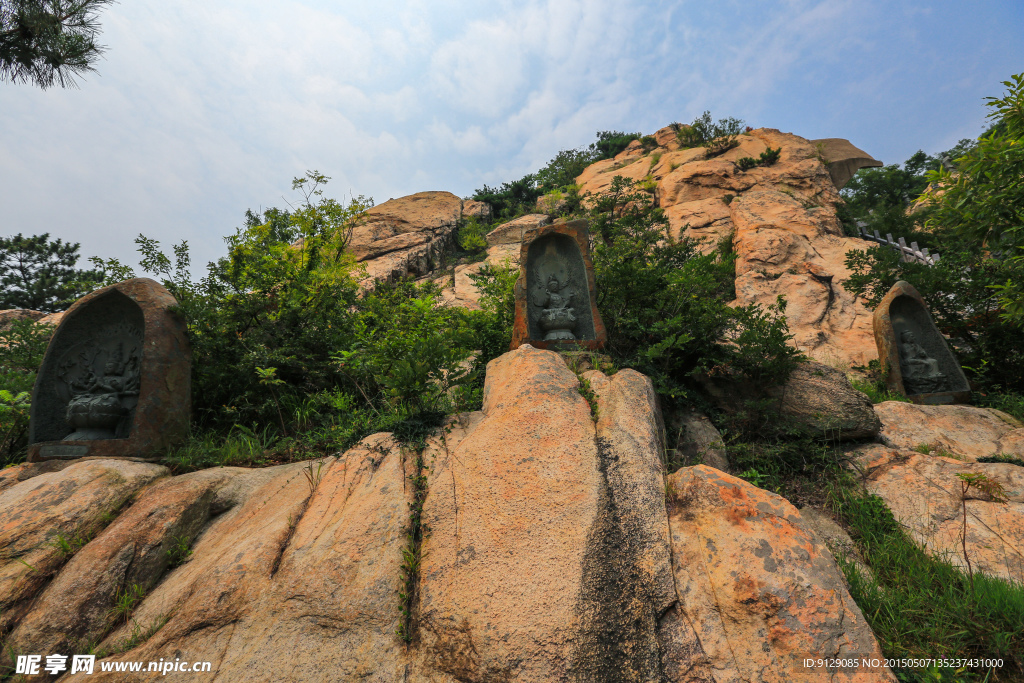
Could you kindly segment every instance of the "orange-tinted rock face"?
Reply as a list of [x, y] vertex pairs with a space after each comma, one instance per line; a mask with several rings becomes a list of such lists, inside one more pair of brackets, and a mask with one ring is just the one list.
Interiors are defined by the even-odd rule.
[[[415, 455], [386, 434], [373, 435], [338, 458], [262, 469], [218, 468], [151, 482], [167, 470], [144, 462], [92, 460], [56, 469], [47, 463], [24, 465], [1, 477], [0, 597], [5, 638], [21, 652], [65, 651], [99, 639], [114, 661], [209, 660], [216, 675], [229, 680], [364, 680], [415, 683], [498, 680], [525, 683], [571, 680], [630, 682], [666, 681], [817, 680], [802, 666], [801, 657], [877, 656], [877, 647], [845, 591], [837, 568], [788, 502], [715, 470], [696, 466], [663, 478], [663, 428], [651, 380], [627, 368], [610, 377], [592, 370], [584, 374], [594, 395], [588, 402], [562, 356], [525, 345], [489, 363], [482, 412], [459, 416]], [[70, 539], [134, 492], [135, 501], [66, 563], [48, 539], [54, 528]], [[418, 474], [427, 485], [419, 547], [412, 542], [411, 518]], [[112, 614], [119, 592], [127, 588], [144, 593], [127, 624]], [[143, 681], [150, 673], [100, 672], [66, 680]], [[182, 543], [192, 550], [175, 568], [167, 551]], [[835, 680], [891, 680], [883, 669]]]
[[957, 458], [970, 461], [1002, 453], [1024, 458], [1024, 451], [1021, 447], [1021, 425], [1010, 416], [995, 410], [963, 405], [918, 405], [895, 401], [888, 401], [873, 406], [882, 423], [880, 439], [890, 447], [904, 450], [925, 449], [937, 453], [943, 451]]
[[712, 468], [698, 466], [681, 470], [667, 478], [669, 521], [680, 612], [696, 631], [716, 681], [892, 681], [896, 680], [886, 668], [839, 669], [829, 679], [825, 672], [803, 666], [804, 658], [884, 658], [870, 628], [846, 589], [841, 572], [825, 547], [804, 526], [799, 512], [785, 500]]
[[[0, 492], [0, 633], [7, 631], [32, 607], [31, 602], [50, 577], [66, 561], [66, 553], [61, 550], [58, 537], [66, 542], [66, 549], [84, 544], [101, 529], [107, 516], [114, 515], [136, 491], [155, 479], [167, 474], [167, 469], [158, 465], [115, 460], [88, 460], [75, 463], [59, 470], [46, 472], [12, 483]], [[42, 465], [26, 465], [21, 468], [36, 469]]]
[[[429, 191], [390, 200], [368, 210], [365, 219], [361, 220], [354, 229], [349, 242], [355, 256], [367, 266], [368, 283], [374, 280], [394, 280], [410, 276], [421, 276], [440, 266], [442, 252], [450, 246], [454, 231], [463, 213], [463, 201], [452, 193]], [[479, 216], [485, 209], [474, 204], [469, 209]]]
[[923, 454], [874, 444], [860, 449], [859, 466], [865, 473], [868, 491], [882, 498], [895, 517], [930, 554], [944, 558], [967, 571], [960, 535], [964, 528], [962, 479], [957, 475], [979, 473], [1002, 488], [1007, 502], [996, 502], [978, 490], [969, 491], [966, 503], [967, 550], [973, 570], [1021, 583], [1024, 579], [1024, 468], [1013, 464], [965, 462], [933, 454]]
[[[669, 219], [668, 233], [675, 237], [686, 236], [702, 241], [702, 251], [712, 250], [721, 239], [731, 239], [737, 253], [736, 304], [772, 304], [780, 293], [788, 299], [787, 316], [796, 346], [818, 361], [845, 366], [865, 364], [876, 356], [872, 335], [870, 311], [843, 288], [843, 281], [850, 275], [844, 264], [847, 250], [867, 248], [862, 240], [843, 237], [834, 206], [841, 199], [815, 146], [801, 137], [763, 128], [738, 136], [739, 146], [709, 160], [703, 148], [680, 150], [673, 128], [667, 127], [656, 134], [660, 147], [649, 155], [637, 147], [622, 153], [618, 158], [595, 163], [576, 179], [584, 192], [599, 194], [607, 190], [616, 174], [635, 180], [650, 178], [655, 180], [654, 199]], [[744, 157], [756, 158], [770, 147], [782, 150], [777, 164], [740, 171], [735, 162]], [[652, 153], [661, 155], [654, 163]]]

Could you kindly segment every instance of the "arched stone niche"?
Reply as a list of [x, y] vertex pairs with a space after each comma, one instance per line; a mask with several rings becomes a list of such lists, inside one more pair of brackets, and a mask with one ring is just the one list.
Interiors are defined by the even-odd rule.
[[97, 290], [77, 301], [66, 313], [50, 341], [33, 390], [29, 436], [29, 457], [31, 461], [88, 457], [155, 458], [186, 435], [189, 423], [191, 354], [182, 320], [169, 309], [178, 303], [158, 282], [140, 277]]
[[521, 270], [515, 286], [516, 311], [511, 349], [526, 343], [538, 348], [600, 348], [606, 340], [606, 333], [596, 305], [595, 280], [586, 220], [577, 220], [538, 227], [526, 233], [521, 250]]
[[874, 312], [873, 327], [883, 375], [890, 390], [905, 395], [916, 403], [927, 404], [966, 403], [970, 397], [970, 385], [946, 341], [934, 323], [923, 299], [917, 290], [906, 281], [899, 281], [888, 292]]

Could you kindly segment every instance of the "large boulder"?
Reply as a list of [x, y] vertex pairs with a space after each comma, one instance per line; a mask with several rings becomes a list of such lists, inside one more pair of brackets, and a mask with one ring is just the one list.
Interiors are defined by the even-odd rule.
[[[94, 460], [65, 466], [29, 465], [4, 474], [0, 503], [4, 564], [0, 566], [8, 660], [10, 652], [99, 651], [106, 664], [160, 660], [209, 662], [217, 676], [249, 680], [362, 680], [415, 683], [495, 680], [683, 681], [775, 680], [808, 679], [799, 657], [872, 656], [878, 649], [848, 597], [835, 566], [790, 506], [777, 497], [704, 466], [680, 470], [665, 489], [663, 428], [652, 382], [635, 371], [573, 373], [559, 354], [526, 345], [489, 363], [482, 411], [460, 416], [427, 440], [423, 450], [406, 449], [391, 434], [374, 434], [337, 458], [258, 469], [218, 468], [152, 482], [167, 471], [153, 464]], [[64, 677], [68, 680], [149, 681], [148, 672], [103, 671], [98, 663], [95, 673]], [[50, 541], [52, 530], [87, 533], [69, 560]], [[860, 680], [891, 680], [885, 670], [861, 671]], [[114, 520], [93, 539], [90, 524]], [[115, 514], [133, 491], [134, 503]], [[126, 595], [139, 602], [120, 609]]]
[[[100, 646], [120, 652], [112, 659], [153, 661], [177, 657], [211, 662], [213, 670], [229, 677], [254, 681], [289, 680], [402, 680], [405, 663], [403, 642], [394, 635], [401, 621], [398, 593], [402, 583], [403, 549], [408, 548], [411, 461], [388, 434], [373, 435], [338, 459], [329, 459], [323, 467], [296, 464], [270, 468], [256, 482], [230, 478], [214, 495], [211, 504], [218, 514], [196, 541], [191, 560], [172, 572], [147, 595], [128, 623], [111, 633]], [[80, 677], [84, 681], [148, 680], [145, 674], [134, 677], [112, 673]], [[147, 524], [122, 532], [138, 546], [150, 536]], [[198, 499], [183, 489], [165, 500], [175, 505]]]
[[729, 464], [723, 436], [706, 415], [697, 411], [685, 410], [666, 417], [667, 427], [667, 438], [670, 448], [675, 449], [675, 459], [681, 464], [689, 465], [704, 464], [724, 471], [728, 470]]
[[805, 433], [812, 436], [843, 440], [871, 438], [879, 433], [881, 423], [869, 398], [863, 393], [853, 388], [846, 374], [826, 365], [814, 361], [800, 364], [792, 373], [783, 387], [774, 389], [770, 393], [780, 401], [780, 413]]
[[486, 235], [486, 239], [489, 246], [506, 245], [517, 245], [521, 244], [527, 231], [552, 223], [549, 215], [537, 213], [525, 215], [497, 226]]
[[860, 609], [847, 592], [843, 575], [827, 548], [806, 527], [799, 511], [784, 499], [717, 470], [701, 465], [681, 470], [667, 478], [669, 519], [673, 551], [673, 564], [681, 614], [695, 629], [716, 681], [852, 681], [896, 681], [887, 668], [841, 668], [828, 671], [805, 666], [805, 659], [885, 659]]
[[[781, 293], [788, 301], [786, 313], [795, 345], [818, 361], [845, 366], [862, 365], [877, 357], [873, 336], [870, 310], [842, 287], [850, 274], [845, 265], [845, 253], [869, 246], [862, 240], [844, 237], [834, 208], [841, 200], [819, 147], [804, 138], [772, 129], [759, 129], [737, 136], [738, 146], [714, 158], [707, 158], [705, 148], [680, 149], [674, 126], [657, 132], [658, 148], [646, 153], [638, 144], [613, 159], [591, 164], [577, 179], [583, 193], [599, 194], [608, 190], [616, 174], [634, 180], [654, 180], [653, 198], [669, 219], [668, 232], [673, 237], [685, 236], [700, 240], [704, 251], [711, 251], [722, 239], [731, 239], [736, 252], [736, 304], [772, 304]], [[781, 151], [778, 163], [741, 172], [735, 162], [744, 157], [757, 158], [770, 147]]]
[[1024, 458], [1024, 426], [1010, 416], [997, 410], [965, 405], [923, 405], [894, 401], [888, 401], [876, 405], [874, 409], [882, 424], [879, 440], [890, 447], [905, 450], [918, 449], [970, 461], [989, 456], [1003, 454]]
[[553, 681], [579, 676], [587, 680], [647, 681], [660, 670], [657, 619], [673, 601], [654, 393], [648, 378], [627, 370], [611, 379], [587, 373], [597, 397], [598, 421], [593, 423], [590, 406], [578, 390], [580, 382], [556, 353], [523, 346], [489, 363], [482, 414], [457, 444], [440, 451], [432, 466], [423, 517], [431, 532], [424, 542], [420, 591], [420, 630], [426, 666], [461, 680]]
[[979, 463], [897, 449], [878, 444], [858, 448], [856, 462], [864, 474], [867, 490], [883, 499], [895, 518], [928, 553], [946, 559], [967, 571], [961, 536], [964, 529], [964, 494], [960, 474], [981, 474], [1001, 487], [1006, 500], [1000, 503], [977, 489], [968, 490], [966, 497], [966, 546], [973, 570], [1024, 584], [1024, 467], [1008, 463]]
[[349, 245], [358, 260], [365, 263], [370, 280], [394, 280], [409, 276], [423, 276], [440, 266], [443, 253], [451, 247], [454, 232], [462, 216], [463, 200], [449, 192], [428, 191], [390, 200], [368, 210], [365, 219], [361, 220], [353, 230]]
[[[775, 401], [767, 409], [775, 412], [779, 419], [777, 426], [793, 432], [830, 440], [854, 440], [874, 437], [878, 434], [881, 424], [868, 397], [853, 388], [845, 374], [829, 366], [812, 361], [799, 364], [782, 386], [770, 388], [764, 393]], [[748, 404], [765, 396], [749, 382], [728, 377], [699, 376], [701, 385], [718, 407], [728, 413], [736, 413], [746, 409]]]

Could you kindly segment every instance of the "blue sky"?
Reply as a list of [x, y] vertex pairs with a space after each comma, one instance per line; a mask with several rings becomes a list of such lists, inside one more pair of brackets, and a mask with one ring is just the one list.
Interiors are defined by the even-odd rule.
[[81, 243], [83, 257], [98, 255], [135, 263], [134, 237], [141, 232], [165, 244], [187, 239], [198, 265], [223, 255], [223, 238], [241, 224], [244, 210], [295, 202], [290, 179], [314, 168], [331, 177], [327, 196], [367, 195], [378, 203], [421, 190], [447, 190], [466, 197], [480, 186], [515, 179], [546, 164], [559, 150], [587, 145], [599, 130], [653, 131], [673, 121], [688, 122], [705, 110], [811, 138], [844, 137], [886, 163], [901, 162], [919, 148], [936, 153], [984, 130], [984, 96], [1002, 94], [1001, 81], [1024, 70], [1024, 4], [1019, 0], [952, 2], [852, 0], [757, 2], [642, 2], [561, 0], [502, 2], [441, 0], [356, 2], [231, 0], [146, 3], [123, 0], [100, 13], [101, 42], [110, 49], [76, 91], [0, 83], [0, 235], [43, 233]]

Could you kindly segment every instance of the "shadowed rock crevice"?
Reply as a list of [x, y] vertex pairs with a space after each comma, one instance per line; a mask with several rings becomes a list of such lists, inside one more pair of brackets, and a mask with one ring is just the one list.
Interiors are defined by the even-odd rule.
[[609, 480], [609, 470], [615, 467], [619, 459], [612, 445], [605, 439], [597, 438], [598, 468], [601, 475], [598, 497], [598, 513], [588, 536], [586, 553], [583, 559], [582, 589], [579, 610], [582, 626], [573, 669], [577, 680], [590, 682], [661, 681], [662, 677], [657, 629], [659, 615], [656, 611], [657, 599], [638, 567], [640, 539], [624, 529], [620, 506], [623, 491], [617, 490]]

